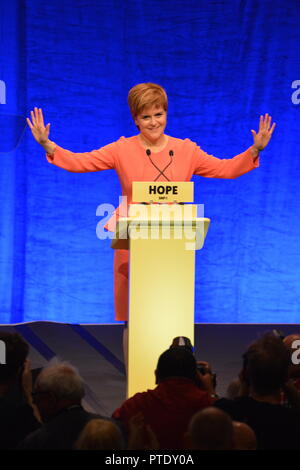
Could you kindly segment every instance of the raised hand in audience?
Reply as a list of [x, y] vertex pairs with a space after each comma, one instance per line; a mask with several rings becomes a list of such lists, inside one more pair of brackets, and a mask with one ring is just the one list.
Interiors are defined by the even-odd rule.
[[212, 369], [209, 363], [205, 361], [197, 361], [197, 382], [199, 387], [211, 394], [211, 395], [216, 397], [216, 387], [215, 374], [212, 373]]

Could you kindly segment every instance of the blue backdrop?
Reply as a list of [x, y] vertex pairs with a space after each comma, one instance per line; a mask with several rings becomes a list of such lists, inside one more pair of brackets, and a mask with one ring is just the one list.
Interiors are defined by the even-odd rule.
[[63, 147], [76, 151], [87, 151], [136, 132], [126, 104], [128, 89], [140, 82], [155, 81], [166, 88], [170, 102], [167, 133], [181, 138], [190, 137], [209, 153], [228, 159], [252, 144], [251, 128], [257, 130], [259, 115], [266, 112], [271, 114], [277, 125], [272, 141], [262, 155], [260, 168], [235, 180], [220, 180], [195, 177], [197, 203], [205, 203], [205, 214], [212, 222], [204, 249], [197, 254], [196, 321], [233, 323], [262, 322], [294, 323], [299, 321], [300, 209], [299, 161], [300, 145], [299, 119], [300, 105], [300, 30], [299, 26], [300, 4], [298, 0], [213, 0], [53, 0], [47, 3], [40, 0], [0, 0], [0, 274], [0, 322], [4, 324], [38, 320], [89, 323], [109, 323], [114, 322], [112, 264], [113, 255], [109, 240], [101, 241], [96, 237], [97, 205], [107, 202], [118, 205], [120, 186], [114, 171], [79, 174], [68, 173], [47, 163], [42, 149], [33, 139], [24, 119], [35, 106], [42, 107], [47, 122], [51, 122], [51, 139]]

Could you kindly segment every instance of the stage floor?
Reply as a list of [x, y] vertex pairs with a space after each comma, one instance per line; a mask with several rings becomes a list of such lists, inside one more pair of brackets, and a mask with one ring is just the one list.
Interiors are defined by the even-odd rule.
[[[84, 401], [84, 405], [88, 410], [108, 416], [119, 406], [126, 397], [126, 382], [122, 354], [122, 333], [123, 327], [119, 325], [76, 325], [42, 322], [37, 322], [18, 325], [9, 325], [0, 326], [0, 330], [20, 332], [30, 345], [30, 352], [31, 368], [37, 368], [45, 366], [51, 358], [56, 356], [60, 359], [69, 361], [78, 368], [86, 384], [86, 395]], [[241, 356], [251, 341], [256, 339], [262, 334], [275, 328], [280, 330], [285, 335], [300, 333], [300, 325], [264, 324], [195, 324], [195, 355], [198, 360], [204, 360], [210, 362], [214, 371], [217, 375], [217, 391], [220, 396], [225, 396], [228, 384], [237, 376], [242, 364]]]

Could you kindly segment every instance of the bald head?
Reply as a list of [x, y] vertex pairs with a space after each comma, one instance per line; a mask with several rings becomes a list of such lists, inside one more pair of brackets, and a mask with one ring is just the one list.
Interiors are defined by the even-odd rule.
[[256, 436], [254, 432], [251, 427], [244, 423], [235, 421], [233, 422], [234, 438], [234, 450], [257, 450], [257, 443]]
[[108, 420], [102, 419], [91, 419], [86, 425], [80, 435], [75, 447], [81, 450], [102, 450], [109, 449], [120, 450], [124, 448], [123, 438], [121, 432], [117, 426], [112, 422]]
[[241, 386], [241, 384], [240, 379], [234, 379], [229, 385], [226, 392], [226, 396], [227, 398], [232, 400], [239, 396], [240, 396]]
[[229, 415], [218, 408], [212, 407], [208, 407], [196, 413], [191, 420], [189, 425], [188, 434], [192, 449], [205, 450], [233, 450], [233, 426], [232, 421]]
[[295, 334], [297, 333], [293, 334], [292, 334], [285, 337], [283, 341], [286, 346], [291, 347], [293, 342], [295, 341], [299, 341], [300, 339], [300, 334]]

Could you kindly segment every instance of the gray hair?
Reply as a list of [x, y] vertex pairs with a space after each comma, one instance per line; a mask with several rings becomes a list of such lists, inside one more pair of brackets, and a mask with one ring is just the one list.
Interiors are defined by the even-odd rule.
[[65, 361], [60, 361], [56, 359], [50, 361], [49, 365], [43, 369], [37, 378], [36, 383], [36, 390], [51, 392], [59, 399], [66, 399], [72, 401], [81, 401], [85, 394], [84, 387], [84, 382], [77, 369], [69, 363]]

